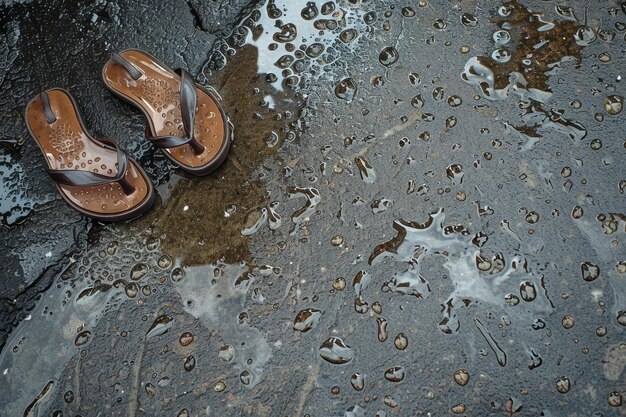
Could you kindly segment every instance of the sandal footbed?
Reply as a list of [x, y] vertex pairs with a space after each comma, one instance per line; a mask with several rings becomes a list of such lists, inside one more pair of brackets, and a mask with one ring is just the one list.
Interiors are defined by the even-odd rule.
[[[73, 169], [86, 170], [108, 176], [117, 175], [117, 155], [115, 150], [98, 142], [89, 135], [85, 128], [74, 100], [69, 93], [61, 89], [52, 89], [47, 91], [51, 109], [57, 120], [49, 124], [44, 114], [43, 104], [39, 96], [32, 99], [26, 107], [25, 118], [29, 130], [45, 157], [48, 168], [55, 170]], [[155, 198], [151, 181], [147, 175], [132, 158], [129, 158], [125, 178], [136, 190], [129, 195], [125, 194], [118, 183], [113, 182], [108, 184], [95, 186], [77, 186], [57, 184], [58, 189], [64, 199], [75, 209], [88, 216], [103, 220], [118, 220], [135, 217], [149, 208]]]

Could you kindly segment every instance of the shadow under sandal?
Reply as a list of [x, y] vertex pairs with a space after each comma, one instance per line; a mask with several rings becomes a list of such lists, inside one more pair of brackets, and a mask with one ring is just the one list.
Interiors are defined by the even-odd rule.
[[139, 50], [129, 49], [118, 54], [113, 53], [111, 59], [105, 64], [102, 74], [104, 83], [114, 94], [142, 110], [148, 120], [146, 135], [147, 139], [156, 146], [163, 149], [166, 156], [185, 171], [195, 175], [208, 175], [224, 162], [230, 149], [232, 131], [231, 126], [216, 96], [196, 83], [191, 74], [183, 69], [172, 70], [147, 53]]
[[113, 142], [106, 139], [94, 139], [87, 133], [73, 97], [66, 91], [61, 89], [51, 89], [41, 93], [30, 101], [26, 107], [25, 118], [30, 133], [45, 156], [48, 174], [54, 180], [61, 195], [70, 206], [80, 212], [95, 219], [107, 221], [123, 220], [135, 218], [150, 208], [154, 201], [155, 195], [150, 179], [140, 166]]

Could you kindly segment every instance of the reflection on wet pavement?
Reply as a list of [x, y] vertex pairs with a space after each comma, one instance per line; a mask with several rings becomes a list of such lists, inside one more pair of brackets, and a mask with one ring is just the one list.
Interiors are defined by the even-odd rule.
[[[559, 1], [457, 2], [292, 1], [264, 0], [212, 46], [199, 78], [217, 90], [236, 128], [230, 159], [212, 176], [198, 179], [175, 173], [158, 187], [161, 200], [148, 215], [131, 223], [103, 225], [90, 231], [87, 245], [67, 259], [50, 288], [39, 295], [25, 320], [13, 329], [0, 354], [0, 416], [70, 415], [275, 416], [543, 415], [624, 415], [626, 348], [626, 226], [622, 75], [626, 5], [613, 1], [595, 7]], [[29, 175], [6, 153], [0, 161], [9, 178]], [[7, 220], [14, 212], [1, 206]]]

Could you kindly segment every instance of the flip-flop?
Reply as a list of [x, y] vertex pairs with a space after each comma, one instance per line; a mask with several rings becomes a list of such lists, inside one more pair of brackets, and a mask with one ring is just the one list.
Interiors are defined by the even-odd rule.
[[130, 49], [119, 53], [113, 53], [111, 58], [105, 65], [102, 72], [103, 82], [114, 94], [142, 110], [148, 121], [146, 136], [151, 143], [162, 149], [169, 159], [184, 170], [195, 175], [207, 175], [224, 162], [229, 151], [232, 138], [232, 127], [220, 104], [216, 95], [196, 83], [191, 74], [183, 69], [172, 70], [144, 51]]
[[69, 93], [62, 89], [50, 89], [39, 94], [28, 103], [25, 112], [25, 120], [30, 133], [46, 158], [48, 173], [54, 181], [61, 195], [70, 206], [81, 213], [96, 219], [106, 221], [127, 220], [138, 216], [150, 208], [154, 201], [155, 195], [151, 181], [141, 167], [112, 141], [105, 139], [93, 139], [86, 130], [75, 101]]

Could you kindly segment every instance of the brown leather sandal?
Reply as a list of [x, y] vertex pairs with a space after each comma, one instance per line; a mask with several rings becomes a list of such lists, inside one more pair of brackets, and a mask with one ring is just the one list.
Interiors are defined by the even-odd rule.
[[146, 138], [156, 146], [162, 148], [166, 156], [185, 171], [197, 175], [207, 175], [224, 162], [229, 151], [232, 138], [232, 127], [220, 104], [216, 95], [197, 84], [189, 73], [182, 69], [172, 70], [147, 53], [136, 49], [129, 49], [118, 54], [114, 53], [103, 69], [102, 75], [104, 83], [114, 94], [142, 110], [148, 120]]
[[138, 216], [150, 208], [154, 201], [155, 195], [150, 179], [140, 166], [113, 142], [106, 139], [94, 139], [87, 133], [73, 97], [64, 89], [50, 89], [39, 94], [28, 103], [25, 113], [25, 119], [30, 133], [46, 158], [48, 173], [55, 182], [61, 195], [71, 207], [86, 215], [99, 220], [110, 221], [131, 219]]

